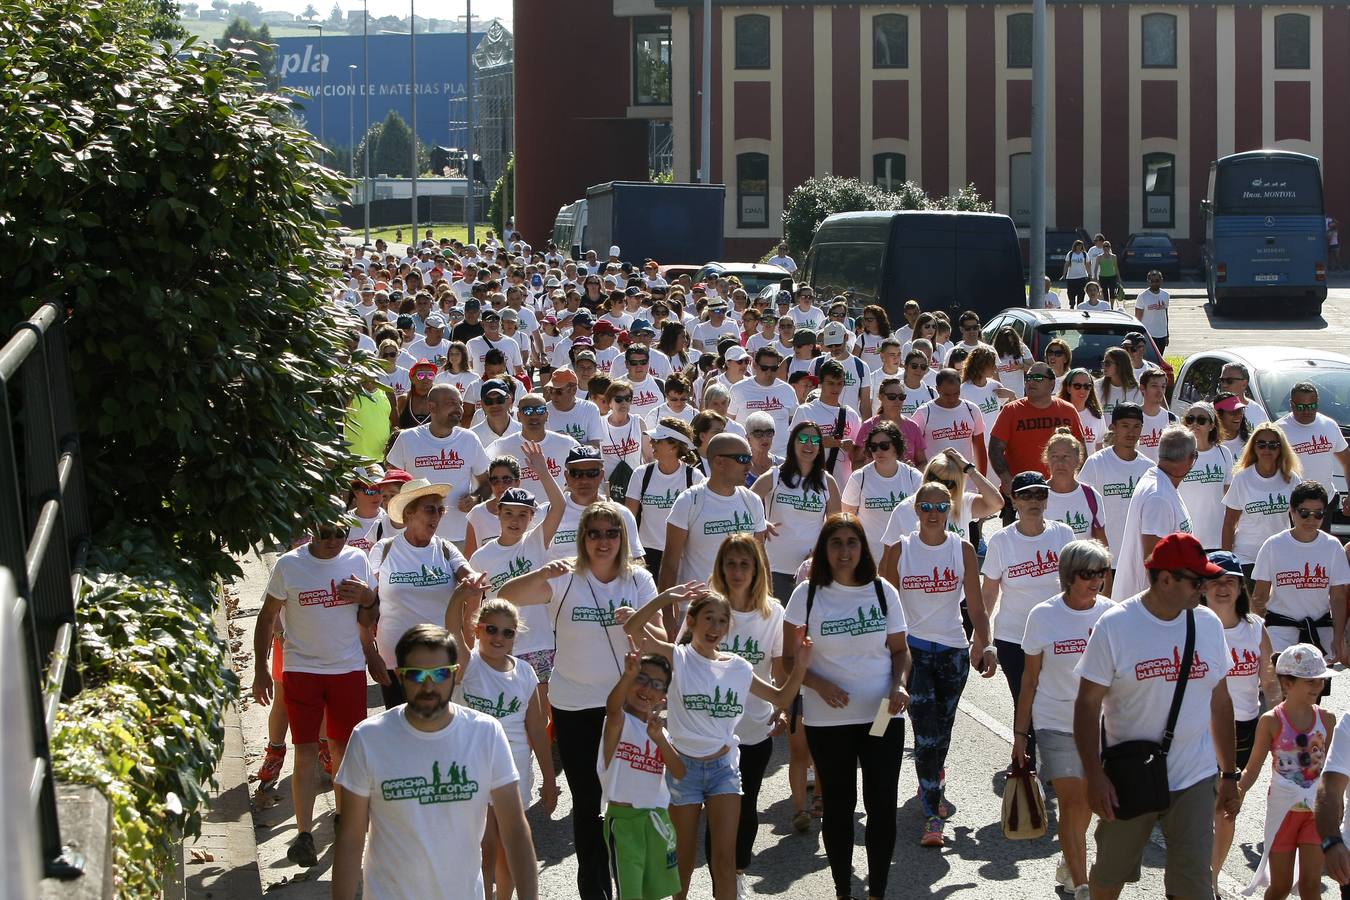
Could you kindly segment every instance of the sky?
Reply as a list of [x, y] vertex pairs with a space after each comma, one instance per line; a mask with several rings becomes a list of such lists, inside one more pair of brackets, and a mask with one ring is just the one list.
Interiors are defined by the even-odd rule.
[[[509, 28], [511, 24], [514, 0], [471, 0], [475, 19], [483, 20], [498, 18]], [[465, 2], [460, 0], [424, 0], [419, 4], [414, 1], [418, 17], [439, 18], [454, 18], [464, 14]], [[326, 18], [332, 8], [333, 0], [256, 0], [264, 10], [285, 10], [300, 15], [311, 1], [322, 17]], [[409, 9], [409, 0], [369, 0], [369, 12], [376, 17], [391, 15], [405, 16]], [[351, 0], [338, 0], [344, 10], [360, 10], [363, 4]], [[209, 3], [202, 3], [203, 7], [209, 7]]]

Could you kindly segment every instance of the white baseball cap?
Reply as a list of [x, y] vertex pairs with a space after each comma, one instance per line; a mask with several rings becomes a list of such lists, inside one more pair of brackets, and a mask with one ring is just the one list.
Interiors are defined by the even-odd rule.
[[826, 325], [822, 331], [822, 344], [826, 346], [846, 344], [847, 339], [847, 329], [841, 324], [837, 322], [831, 322]]
[[1300, 643], [1289, 646], [1281, 651], [1276, 662], [1276, 674], [1308, 679], [1325, 678], [1330, 676], [1322, 651], [1312, 644]]

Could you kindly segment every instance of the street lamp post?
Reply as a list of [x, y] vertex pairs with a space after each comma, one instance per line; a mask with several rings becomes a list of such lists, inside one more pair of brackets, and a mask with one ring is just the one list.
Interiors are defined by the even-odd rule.
[[364, 244], [370, 245], [370, 198], [371, 194], [369, 141], [365, 139], [369, 132], [370, 119], [369, 98], [370, 92], [368, 38], [368, 0], [363, 0], [363, 69], [364, 91], [363, 104], [364, 108], [363, 141], [365, 148], [363, 155], [364, 183], [363, 197], [364, 213]]
[[411, 147], [412, 167], [411, 171], [412, 225], [413, 245], [418, 246], [418, 161], [417, 100], [416, 95], [417, 83], [415, 37], [415, 0], [410, 0], [410, 56], [411, 66], [410, 73], [412, 94], [411, 99], [411, 124], [412, 138]]
[[355, 150], [354, 129], [355, 122], [354, 111], [354, 77], [357, 66], [350, 63], [348, 67], [349, 73], [349, 178], [354, 179]]
[[327, 63], [327, 59], [324, 53], [323, 24], [309, 24], [307, 28], [317, 30], [319, 34], [320, 96], [319, 100], [320, 122], [319, 133], [320, 143], [324, 145], [326, 153], [325, 110], [325, 86]]
[[466, 0], [466, 79], [467, 177], [466, 181], [467, 193], [467, 235], [469, 243], [475, 243], [475, 174], [476, 170], [474, 125], [473, 118], [473, 92], [474, 88], [473, 71], [472, 18], [472, 0]]

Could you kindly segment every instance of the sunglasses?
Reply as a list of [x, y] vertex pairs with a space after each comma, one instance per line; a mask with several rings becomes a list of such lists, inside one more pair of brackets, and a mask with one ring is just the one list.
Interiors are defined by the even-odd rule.
[[610, 528], [606, 529], [588, 529], [586, 532], [586, 539], [599, 541], [603, 539], [612, 540], [616, 540], [620, 537], [621, 531], [617, 528]]
[[917, 371], [927, 371], [930, 367], [929, 365], [920, 363], [915, 364], [909, 364], [906, 368]]
[[751, 454], [737, 453], [735, 454], [719, 454], [719, 457], [730, 459], [741, 465], [749, 465], [752, 460]]
[[1197, 589], [1201, 588], [1207, 579], [1203, 576], [1197, 575], [1182, 571], [1169, 571], [1173, 578], [1180, 582], [1188, 582]]
[[1217, 381], [1221, 384], [1230, 384], [1246, 380], [1239, 376], [1220, 377]]
[[519, 412], [524, 415], [546, 415], [548, 410], [546, 405], [526, 405], [519, 408]]
[[1325, 513], [1325, 509], [1310, 509], [1300, 507], [1295, 511], [1301, 519], [1307, 519], [1311, 517], [1319, 521], [1323, 520]]
[[514, 638], [517, 633], [516, 628], [506, 627], [500, 627], [495, 624], [488, 623], [480, 625], [487, 636], [495, 636], [499, 634], [505, 639], [509, 640]]
[[870, 452], [874, 453], [880, 451], [890, 451], [894, 445], [889, 441], [879, 441], [875, 443], [870, 442], [866, 445], [866, 449]]
[[1316, 411], [1318, 408], [1318, 402], [1313, 402], [1311, 403], [1294, 403], [1293, 408], [1298, 411]]
[[633, 358], [626, 360], [626, 363], [630, 368], [635, 367], [645, 366], [649, 364], [649, 358]]
[[1039, 382], [1053, 379], [1055, 377], [1051, 374], [1039, 373], [1030, 373], [1025, 376], [1025, 380], [1035, 382]]
[[759, 364], [758, 367], [760, 371], [767, 372], [776, 372], [779, 366], [775, 365], [771, 365]]
[[1070, 388], [1074, 390], [1081, 390], [1086, 391], [1092, 389], [1092, 384], [1090, 383], [1070, 383]]
[[1281, 446], [1280, 442], [1276, 440], [1262, 440], [1260, 441], [1254, 441], [1253, 445], [1256, 449], [1263, 450], [1279, 450]]
[[646, 687], [658, 691], [664, 692], [667, 688], [667, 682], [663, 679], [650, 677], [640, 672], [634, 676], [634, 681], [637, 686]]
[[776, 434], [775, 429], [755, 429], [750, 432], [750, 436], [757, 438], [771, 438]]
[[382, 359], [397, 359], [399, 354], [396, 352], [392, 353], [386, 353], [380, 354]]
[[448, 666], [429, 668], [399, 667], [395, 670], [401, 677], [419, 685], [428, 683], [441, 684], [447, 681], [457, 669], [457, 664]]
[[344, 540], [348, 537], [349, 529], [345, 528], [321, 527], [316, 532], [317, 539], [322, 540], [333, 540], [340, 539]]
[[484, 406], [505, 404], [507, 402], [507, 398], [503, 396], [487, 396], [482, 398], [482, 403]]
[[378, 496], [382, 494], [382, 488], [370, 486], [363, 486], [355, 489], [356, 493], [369, 497], [374, 496]]
[[430, 380], [434, 379], [436, 374], [435, 372], [419, 371], [414, 376], [418, 381]]
[[514, 484], [517, 480], [516, 476], [509, 475], [495, 476], [490, 476], [488, 480], [490, 484]]
[[1186, 415], [1183, 420], [1184, 424], [1189, 425], [1197, 424], [1202, 425], [1207, 425], [1212, 424], [1211, 420], [1208, 416], [1200, 415]]
[[1031, 500], [1048, 500], [1048, 489], [1042, 488], [1035, 488], [1033, 489], [1026, 489], [1016, 492], [1015, 497], [1020, 499]]
[[813, 435], [802, 433], [797, 436], [797, 443], [804, 445], [810, 444], [815, 445], [820, 445], [822, 442], [822, 437], [819, 435]]
[[568, 476], [575, 479], [586, 479], [599, 478], [602, 473], [602, 468], [593, 469], [589, 468], [582, 469], [568, 468], [567, 473]]
[[1061, 349], [1057, 348], [1050, 348], [1052, 349], [1047, 349], [1045, 355], [1050, 356], [1061, 356], [1065, 355], [1065, 351]]
[[900, 402], [904, 400], [905, 395], [901, 393], [881, 393], [881, 398], [889, 401]]
[[935, 512], [945, 513], [949, 511], [952, 505], [949, 501], [937, 502], [925, 502], [918, 503], [918, 508], [920, 512], [928, 513]]

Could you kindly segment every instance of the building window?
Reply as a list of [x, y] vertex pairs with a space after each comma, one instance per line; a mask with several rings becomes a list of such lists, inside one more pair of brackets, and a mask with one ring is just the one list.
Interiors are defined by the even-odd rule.
[[633, 23], [633, 105], [671, 105], [671, 25], [669, 19], [653, 18], [634, 18]]
[[884, 14], [873, 17], [873, 68], [908, 68], [908, 23], [907, 16], [898, 14]]
[[737, 223], [740, 228], [769, 228], [768, 199], [769, 157], [762, 153], [744, 153], [737, 156], [736, 163], [737, 193]]
[[1144, 209], [1143, 224], [1145, 228], [1172, 228], [1175, 224], [1174, 208], [1175, 190], [1175, 158], [1173, 154], [1165, 153], [1149, 153], [1143, 157], [1143, 191]]
[[1141, 22], [1142, 67], [1147, 68], [1177, 68], [1177, 19], [1175, 15], [1163, 13], [1152, 13], [1143, 16]]
[[906, 164], [905, 155], [898, 153], [878, 153], [873, 156], [873, 179], [876, 186], [889, 191], [897, 190], [905, 181]]
[[1280, 69], [1310, 69], [1310, 20], [1307, 15], [1290, 13], [1279, 15], [1274, 18], [1275, 32], [1275, 68]]
[[1018, 13], [1007, 16], [1007, 68], [1032, 68], [1032, 34], [1033, 16], [1029, 13]]
[[1031, 204], [1032, 200], [1031, 179], [1031, 153], [1019, 153], [1010, 155], [1009, 162], [1009, 215], [1017, 227], [1029, 227], [1031, 223]]
[[768, 17], [763, 15], [743, 15], [735, 17], [735, 68], [740, 69], [766, 69], [770, 67], [770, 22]]

